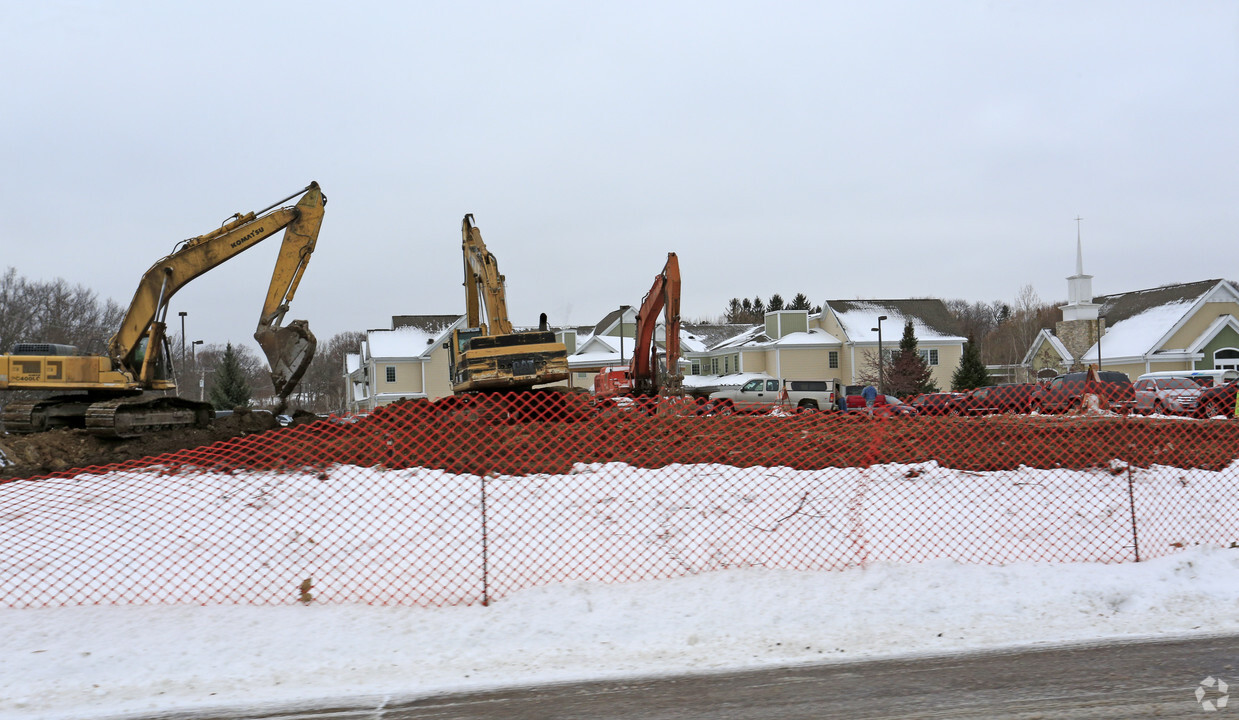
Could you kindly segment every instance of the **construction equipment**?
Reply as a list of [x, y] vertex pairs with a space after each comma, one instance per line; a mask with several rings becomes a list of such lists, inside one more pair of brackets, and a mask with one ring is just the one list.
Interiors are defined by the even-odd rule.
[[[236, 214], [214, 231], [179, 243], [172, 253], [158, 261], [143, 275], [118, 331], [109, 341], [108, 356], [81, 355], [74, 346], [19, 342], [9, 355], [0, 355], [0, 390], [53, 391], [48, 398], [8, 402], [3, 413], [4, 428], [11, 433], [31, 433], [55, 427], [84, 427], [98, 436], [133, 437], [159, 429], [207, 425], [214, 415], [210, 405], [167, 394], [176, 389], [165, 331], [169, 300], [183, 285], [282, 230], [286, 230], [254, 337], [268, 358], [280, 412], [314, 356], [316, 340], [304, 320], [292, 320], [286, 328], [281, 325], [316, 244], [327, 199], [314, 181], [308, 187], [256, 213]], [[296, 206], [280, 207], [300, 194]]]
[[[683, 377], [678, 371], [680, 351], [680, 275], [677, 255], [671, 252], [663, 269], [655, 278], [651, 288], [644, 298], [637, 314], [634, 352], [629, 367], [619, 366], [604, 368], [594, 378], [595, 399], [605, 399], [619, 395], [652, 396], [678, 394]], [[665, 350], [663, 362], [659, 362], [659, 350], [654, 340], [655, 327], [660, 311], [664, 314]]]
[[462, 237], [466, 298], [466, 327], [453, 331], [450, 347], [450, 375], [454, 393], [528, 390], [534, 386], [557, 382], [568, 378], [567, 349], [547, 327], [546, 315], [542, 313], [538, 331], [514, 331], [507, 316], [505, 278], [499, 273], [496, 259], [486, 248], [479, 229], [473, 226], [473, 214], [466, 214], [462, 222]]

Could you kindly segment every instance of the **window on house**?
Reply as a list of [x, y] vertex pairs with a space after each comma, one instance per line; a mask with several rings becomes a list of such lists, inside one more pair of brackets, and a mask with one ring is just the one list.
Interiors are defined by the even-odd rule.
[[730, 357], [724, 357], [724, 363], [723, 370], [724, 374], [730, 374]]
[[396, 368], [393, 366], [387, 366], [385, 370], [386, 374], [386, 382], [392, 383], [396, 382]]
[[718, 358], [711, 358], [710, 362], [711, 370], [711, 374], [718, 375]]
[[1219, 349], [1214, 354], [1214, 369], [1223, 370], [1239, 370], [1239, 349], [1231, 348]]
[[830, 351], [828, 354], [829, 363], [829, 368], [834, 369], [839, 369], [839, 353], [836, 351]]
[[930, 366], [935, 366], [939, 364], [938, 351], [937, 349], [919, 349], [918, 351], [923, 361]]
[[690, 375], [701, 375], [701, 364], [699, 360], [695, 360], [691, 362], [690, 369]]

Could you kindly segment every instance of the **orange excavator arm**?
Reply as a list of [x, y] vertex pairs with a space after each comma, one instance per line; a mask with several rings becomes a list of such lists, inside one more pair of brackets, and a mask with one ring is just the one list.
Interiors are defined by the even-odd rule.
[[[674, 388], [679, 377], [678, 364], [680, 353], [680, 301], [681, 281], [677, 255], [673, 252], [668, 254], [666, 265], [655, 278], [652, 287], [643, 300], [637, 315], [635, 349], [629, 371], [633, 392], [643, 395], [650, 395]], [[660, 310], [664, 314], [665, 334], [666, 379], [658, 378], [657, 347], [654, 341], [654, 331]]]

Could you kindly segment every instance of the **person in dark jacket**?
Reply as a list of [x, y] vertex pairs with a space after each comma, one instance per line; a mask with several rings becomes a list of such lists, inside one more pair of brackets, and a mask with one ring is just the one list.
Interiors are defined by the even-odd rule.
[[877, 391], [875, 387], [871, 385], [867, 385], [862, 391], [862, 397], [864, 398], [867, 410], [871, 414], [872, 414], [877, 395]]

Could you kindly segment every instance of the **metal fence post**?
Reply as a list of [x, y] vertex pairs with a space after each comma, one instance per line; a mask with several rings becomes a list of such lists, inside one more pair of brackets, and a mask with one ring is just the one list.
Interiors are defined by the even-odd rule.
[[481, 520], [482, 542], [482, 606], [489, 606], [488, 583], [488, 545], [486, 499], [486, 475], [481, 475]]
[[1129, 491], [1129, 497], [1131, 517], [1133, 540], [1133, 545], [1135, 556], [1135, 562], [1140, 562], [1140, 558], [1138, 540], [1138, 532], [1136, 510], [1134, 495], [1134, 481], [1133, 477], [1132, 464], [1128, 461], [1127, 468], [1127, 472]]

